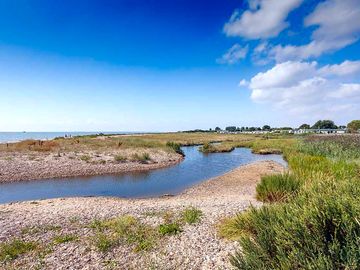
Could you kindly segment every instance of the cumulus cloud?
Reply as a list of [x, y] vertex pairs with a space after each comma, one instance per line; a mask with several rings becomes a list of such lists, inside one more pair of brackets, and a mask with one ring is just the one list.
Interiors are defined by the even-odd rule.
[[289, 13], [301, 4], [302, 0], [288, 0], [284, 1], [274, 0], [249, 0], [249, 9], [241, 13], [238, 10], [233, 13], [229, 21], [224, 25], [224, 32], [229, 36], [238, 36], [250, 39], [270, 38], [276, 36], [283, 30], [289, 26], [289, 23], [285, 21]]
[[328, 76], [332, 75], [337, 76], [344, 76], [349, 75], [356, 74], [360, 72], [360, 61], [349, 61], [347, 60], [340, 64], [328, 65], [327, 65], [323, 67], [319, 70], [319, 74], [324, 76]]
[[[343, 76], [348, 75], [348, 71], [355, 69], [349, 67], [354, 65], [357, 61], [352, 62], [346, 61], [338, 65], [327, 66], [319, 68], [317, 62], [309, 62], [289, 61], [278, 64], [265, 72], [260, 72], [251, 79], [248, 87], [251, 91], [251, 99], [256, 102], [268, 104], [278, 109], [285, 110], [290, 113], [297, 114], [309, 114], [323, 116], [331, 116], [335, 113], [346, 112], [360, 113], [360, 109], [358, 105], [360, 98], [360, 83], [342, 83]], [[333, 78], [335, 72], [337, 77]]]
[[221, 64], [229, 64], [231, 65], [237, 63], [242, 59], [246, 58], [248, 51], [248, 46], [243, 47], [238, 44], [236, 44], [232, 46], [221, 58], [217, 59], [217, 62]]
[[304, 24], [306, 27], [313, 26], [317, 27], [312, 34], [311, 41], [307, 44], [298, 46], [288, 45], [278, 45], [272, 48], [269, 54], [272, 57], [278, 62], [289, 60], [296, 60], [307, 59], [317, 57], [325, 53], [335, 51], [353, 43], [359, 39], [360, 35], [360, 7], [359, 0], [328, 0], [318, 4], [314, 11], [309, 16], [305, 18]]

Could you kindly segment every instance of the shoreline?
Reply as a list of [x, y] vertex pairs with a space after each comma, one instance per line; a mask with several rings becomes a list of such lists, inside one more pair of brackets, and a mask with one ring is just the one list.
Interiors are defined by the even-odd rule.
[[147, 171], [164, 168], [175, 165], [183, 161], [184, 157], [179, 154], [162, 151], [159, 150], [151, 154], [151, 160], [143, 162], [135, 161], [117, 162], [109, 160], [102, 162], [105, 158], [110, 159], [105, 155], [100, 155], [93, 153], [94, 159], [90, 162], [82, 160], [82, 155], [75, 157], [70, 153], [57, 156], [53, 153], [49, 154], [45, 154], [37, 153], [36, 157], [29, 155], [14, 155], [7, 157], [0, 154], [0, 184], [5, 183], [42, 180], [43, 179], [49, 179], [79, 177], [84, 177], [100, 175], [105, 175], [118, 174], [122, 173]]
[[[187, 189], [179, 195], [144, 199], [131, 199], [111, 197], [78, 197], [50, 199], [0, 204], [0, 242], [8, 242], [15, 238], [25, 241], [38, 241], [42, 245], [48, 245], [56, 235], [76, 235], [78, 240], [52, 246], [52, 251], [39, 259], [36, 254], [30, 253], [20, 257], [10, 263], [12, 267], [23, 268], [40, 263], [47, 269], [64, 269], [68, 268], [81, 269], [86, 267], [90, 269], [106, 269], [106, 262], [113, 261], [117, 269], [153, 269], [154, 264], [159, 269], [224, 269], [230, 268], [228, 256], [236, 251], [238, 247], [236, 242], [219, 238], [216, 227], [219, 221], [246, 209], [251, 205], [257, 207], [262, 204], [255, 199], [255, 188], [262, 175], [284, 172], [285, 168], [280, 164], [273, 161], [260, 161], [243, 165], [223, 175], [209, 179]], [[151, 250], [138, 253], [128, 244], [122, 244], [104, 253], [94, 247], [92, 239], [96, 236], [88, 225], [97, 220], [106, 220], [123, 216], [132, 216], [150, 226], [157, 226], [164, 221], [163, 217], [172, 213], [179, 214], [188, 207], [194, 207], [202, 212], [201, 220], [197, 224], [184, 226], [179, 234], [166, 236], [162, 241]], [[52, 230], [45, 228], [57, 228]]]

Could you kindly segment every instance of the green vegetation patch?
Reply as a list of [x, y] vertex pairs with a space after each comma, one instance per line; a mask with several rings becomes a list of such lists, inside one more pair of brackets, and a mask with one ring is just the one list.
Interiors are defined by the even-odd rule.
[[184, 222], [188, 224], [194, 224], [199, 222], [201, 218], [202, 214], [202, 211], [194, 207], [189, 207], [184, 210], [181, 215]]
[[[257, 197], [264, 202], [283, 201], [283, 203], [267, 204], [260, 208], [253, 208], [221, 222], [218, 231], [221, 236], [239, 241], [242, 250], [231, 257], [231, 263], [237, 269], [360, 269], [360, 174], [358, 138], [353, 138], [347, 136], [307, 136], [304, 140], [294, 141], [259, 140], [252, 142], [252, 147], [259, 149], [264, 148], [278, 148], [283, 150], [289, 163], [291, 174], [278, 175], [263, 177], [257, 188]], [[289, 198], [289, 193], [292, 200], [283, 200], [283, 198]]]
[[68, 234], [66, 235], [58, 235], [53, 238], [53, 243], [56, 244], [60, 244], [69, 242], [74, 241], [78, 239], [78, 236], [72, 234]]
[[117, 162], [125, 162], [127, 159], [127, 157], [119, 154], [114, 156], [114, 160]]
[[9, 242], [0, 244], [0, 261], [14, 260], [15, 259], [21, 255], [32, 251], [36, 249], [37, 245], [37, 243], [33, 242], [27, 242], [22, 240], [16, 239]]
[[261, 182], [257, 185], [256, 189], [256, 193], [257, 199], [263, 202], [273, 202], [284, 201], [288, 199], [293, 195], [299, 191], [301, 185], [301, 181], [296, 177], [291, 174], [287, 173], [285, 174], [281, 174], [264, 176], [261, 178]]
[[156, 243], [158, 236], [157, 231], [152, 227], [148, 225], [142, 223], [137, 219], [131, 216], [124, 216], [106, 221], [97, 221], [93, 222], [91, 226], [98, 231], [94, 239], [95, 245], [98, 249], [102, 251], [106, 251], [122, 243], [130, 244], [134, 246], [134, 251], [138, 252], [151, 249]]
[[133, 161], [137, 161], [143, 163], [145, 163], [151, 160], [150, 154], [148, 153], [144, 153], [140, 154], [136, 153], [132, 155], [132, 159]]
[[171, 149], [175, 152], [183, 156], [184, 156], [184, 152], [182, 151], [181, 146], [179, 143], [172, 142], [168, 142], [167, 141], [166, 146]]
[[91, 158], [89, 155], [82, 155], [81, 157], [80, 155], [80, 160], [87, 162], [90, 162]]
[[164, 224], [160, 224], [158, 229], [160, 234], [163, 235], [174, 235], [179, 233], [183, 231], [178, 223], [166, 223]]
[[214, 144], [206, 142], [199, 148], [199, 151], [203, 153], [215, 153], [230, 152], [234, 150], [236, 148], [231, 144], [223, 144], [225, 143], [218, 144]]

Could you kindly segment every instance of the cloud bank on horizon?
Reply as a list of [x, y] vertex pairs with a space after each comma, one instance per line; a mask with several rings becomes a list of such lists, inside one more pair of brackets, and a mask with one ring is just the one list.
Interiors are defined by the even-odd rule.
[[[258, 73], [248, 79], [242, 78], [238, 86], [248, 88], [251, 92], [251, 98], [254, 102], [269, 104], [277, 109], [285, 110], [293, 114], [310, 114], [319, 118], [344, 113], [355, 117], [360, 115], [360, 61], [345, 59], [336, 64], [319, 65], [317, 59], [325, 55], [330, 55], [358, 41], [360, 37], [360, 0], [332, 0], [318, 1], [313, 9], [302, 18], [302, 22], [299, 29], [292, 30], [292, 26], [288, 18], [290, 13], [294, 12], [298, 16], [297, 10], [307, 3], [302, 0], [290, 0], [286, 1], [268, 0], [247, 0], [248, 8], [243, 11], [235, 10], [228, 22], [225, 23], [223, 30], [226, 36], [240, 38], [241, 42], [236, 43], [221, 59], [221, 63], [234, 64], [244, 59], [247, 55], [251, 55], [252, 62], [256, 65], [269, 65], [268, 69]], [[290, 36], [296, 31], [300, 33], [310, 31], [309, 39], [301, 45], [298, 39], [293, 38], [294, 44], [283, 44], [273, 40], [281, 34], [287, 29]], [[255, 41], [255, 46], [249, 47], [250, 41]], [[242, 52], [246, 47], [246, 53], [233, 53], [236, 51]]]

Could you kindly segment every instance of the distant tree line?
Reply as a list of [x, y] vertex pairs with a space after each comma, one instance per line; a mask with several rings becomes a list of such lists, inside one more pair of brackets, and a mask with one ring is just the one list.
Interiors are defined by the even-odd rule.
[[360, 120], [354, 120], [348, 123], [347, 126], [343, 125], [338, 126], [331, 120], [318, 120], [315, 124], [311, 126], [308, 124], [303, 124], [299, 126], [299, 129], [342, 129], [349, 128], [347, 129], [351, 132], [355, 132], [359, 130], [360, 128]]
[[[312, 125], [310, 125], [305, 123], [299, 126], [299, 129], [343, 129], [347, 128], [349, 132], [358, 132], [360, 129], [360, 120], [354, 120], [348, 123], [347, 126], [342, 125], [338, 126], [331, 120], [319, 120]], [[279, 127], [273, 128], [269, 125], [265, 125], [262, 127], [249, 127], [241, 126], [243, 127], [231, 126], [227, 126], [224, 130], [228, 132], [246, 132], [261, 131], [284, 130], [292, 130], [292, 127]], [[218, 126], [214, 128], [209, 128], [208, 130], [200, 129], [188, 130], [182, 132], [218, 132], [223, 130]]]

